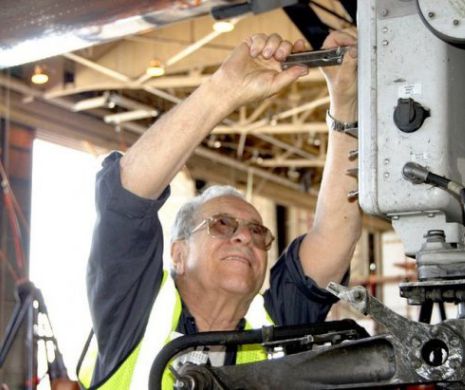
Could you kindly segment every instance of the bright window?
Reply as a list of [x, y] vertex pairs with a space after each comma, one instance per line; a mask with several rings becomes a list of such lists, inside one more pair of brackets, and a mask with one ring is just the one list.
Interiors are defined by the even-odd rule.
[[40, 140], [34, 141], [33, 160], [30, 274], [31, 281], [42, 291], [54, 332], [71, 378], [75, 378], [75, 369], [78, 359], [91, 325], [85, 286], [85, 273], [95, 215], [94, 204], [94, 177], [99, 165], [98, 159], [90, 154], [53, 144]]

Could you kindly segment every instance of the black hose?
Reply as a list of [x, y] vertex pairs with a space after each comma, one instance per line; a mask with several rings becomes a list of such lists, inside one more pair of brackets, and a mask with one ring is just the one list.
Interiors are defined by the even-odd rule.
[[441, 188], [447, 189], [449, 184], [451, 180], [445, 177], [440, 176], [431, 172], [429, 172], [425, 181], [425, 183], [430, 184], [437, 186]]
[[365, 329], [361, 327], [352, 320], [346, 319], [346, 320], [326, 322], [312, 325], [301, 325], [277, 327], [270, 326], [255, 330], [203, 332], [193, 335], [187, 335], [179, 337], [164, 346], [155, 358], [150, 371], [149, 380], [149, 390], [161, 390], [163, 373], [167, 364], [177, 354], [183, 350], [201, 345], [215, 345], [232, 346], [261, 343], [273, 341], [277, 341], [302, 337], [306, 335], [316, 335], [339, 331], [354, 330], [359, 338], [367, 337], [369, 336]]
[[440, 176], [431, 172], [425, 167], [419, 164], [412, 162], [407, 162], [404, 166], [402, 170], [402, 174], [404, 178], [408, 180], [414, 184], [422, 184], [420, 183], [431, 184], [437, 186], [446, 190], [451, 180], [445, 177]]

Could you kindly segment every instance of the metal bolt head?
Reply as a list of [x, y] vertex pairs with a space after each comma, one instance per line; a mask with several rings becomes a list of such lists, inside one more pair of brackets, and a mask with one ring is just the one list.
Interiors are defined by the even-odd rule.
[[421, 344], [421, 340], [416, 337], [413, 337], [411, 341], [411, 345], [416, 348], [418, 348]]
[[383, 8], [381, 11], [381, 15], [383, 16], [387, 16], [389, 13], [388, 9]]
[[458, 24], [459, 26], [460, 21], [458, 19], [454, 19], [453, 21], [453, 25], [457, 26]]
[[433, 18], [435, 15], [435, 13], [430, 11], [429, 13], [428, 11], [428, 16], [429, 18]]
[[460, 342], [459, 338], [457, 337], [452, 337], [450, 340], [450, 344], [454, 347], [455, 347], [459, 346]]
[[363, 298], [363, 293], [361, 291], [357, 290], [356, 290], [353, 292], [353, 296], [356, 301], [361, 301]]
[[451, 359], [450, 362], [450, 367], [453, 367], [451, 368], [456, 369], [460, 367], [461, 363], [459, 359], [455, 358], [456, 359]]
[[383, 46], [388, 46], [389, 45], [389, 41], [387, 40], [383, 40], [382, 43]]

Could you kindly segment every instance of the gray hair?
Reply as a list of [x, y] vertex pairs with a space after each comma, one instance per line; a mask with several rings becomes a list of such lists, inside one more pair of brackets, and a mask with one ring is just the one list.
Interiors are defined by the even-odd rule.
[[199, 195], [184, 204], [179, 210], [176, 215], [174, 223], [171, 229], [171, 237], [170, 235], [171, 242], [187, 238], [190, 234], [193, 227], [195, 215], [199, 208], [208, 201], [214, 198], [225, 196], [233, 196], [245, 200], [244, 196], [239, 191], [233, 187], [228, 185], [225, 186], [221, 185], [215, 185], [208, 188]]

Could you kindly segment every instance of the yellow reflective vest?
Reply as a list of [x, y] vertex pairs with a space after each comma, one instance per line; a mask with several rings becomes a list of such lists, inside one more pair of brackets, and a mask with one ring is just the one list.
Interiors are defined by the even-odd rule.
[[[142, 339], [121, 363], [104, 379], [91, 387], [92, 378], [98, 355], [98, 349], [96, 337], [92, 334], [84, 349], [78, 368], [78, 379], [82, 388], [92, 390], [143, 390], [148, 389], [148, 381], [151, 366], [155, 357], [154, 351], [160, 351], [164, 345], [179, 335], [175, 332], [181, 313], [182, 308], [181, 299], [172, 279], [166, 270], [163, 275], [162, 286], [150, 314], [149, 320]], [[258, 294], [254, 299], [245, 317], [246, 321], [245, 330], [251, 329], [274, 324], [264, 306], [264, 298]], [[242, 345], [238, 350], [236, 358], [236, 364], [242, 364], [266, 360], [266, 354], [261, 345]], [[175, 380], [169, 369], [164, 370], [162, 386], [163, 390], [173, 389]]]

